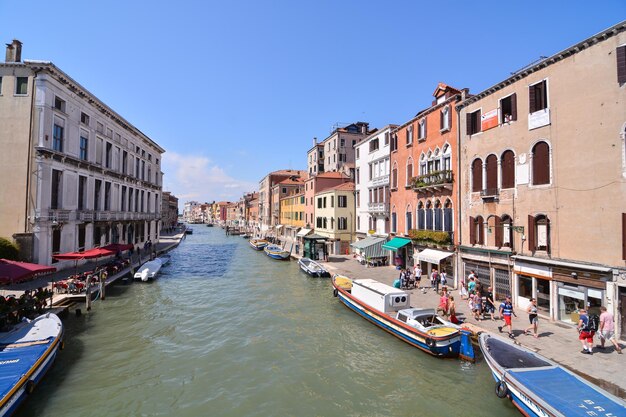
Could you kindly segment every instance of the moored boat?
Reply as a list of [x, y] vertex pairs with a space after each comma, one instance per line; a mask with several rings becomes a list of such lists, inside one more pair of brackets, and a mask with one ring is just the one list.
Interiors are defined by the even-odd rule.
[[55, 360], [58, 350], [62, 347], [63, 326], [60, 320], [55, 314], [48, 313], [38, 317], [31, 321], [25, 321], [18, 324], [9, 331], [0, 333], [0, 390], [2, 394], [0, 398], [0, 416], [9, 416], [15, 411], [23, 400], [33, 391], [35, 387], [42, 379]]
[[155, 279], [161, 268], [169, 262], [170, 258], [168, 255], [163, 255], [159, 257], [145, 263], [140, 267], [134, 275], [135, 280], [140, 280], [145, 282], [149, 280]]
[[297, 261], [301, 270], [311, 276], [316, 277], [330, 277], [330, 274], [323, 266], [309, 258], [301, 258]]
[[443, 357], [458, 357], [461, 346], [461, 331], [460, 327], [439, 317], [433, 309], [411, 308], [410, 303], [410, 294], [406, 292], [371, 279], [363, 279], [351, 280], [351, 288], [346, 281], [346, 276], [334, 275], [332, 281], [335, 296], [346, 306], [364, 318], [404, 341], [434, 356]]
[[271, 245], [267, 245], [264, 249], [266, 255], [273, 259], [280, 260], [287, 260], [290, 258], [291, 252], [283, 249], [280, 246], [272, 244]]
[[260, 251], [264, 249], [265, 247], [269, 245], [268, 241], [264, 239], [251, 239], [249, 242], [253, 249]]
[[185, 229], [185, 234], [193, 234], [193, 229], [188, 227], [188, 228]]
[[482, 332], [479, 336], [479, 345], [496, 381], [496, 395], [501, 398], [509, 397], [524, 416], [595, 416], [626, 416], [626, 403], [590, 382], [564, 368], [555, 362], [508, 340]]

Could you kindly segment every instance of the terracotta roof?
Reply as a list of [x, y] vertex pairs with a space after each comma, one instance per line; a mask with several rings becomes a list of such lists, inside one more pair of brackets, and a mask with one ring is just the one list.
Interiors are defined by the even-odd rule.
[[338, 171], [334, 171], [332, 172], [325, 172], [317, 174], [316, 178], [317, 177], [326, 178], [348, 178], [350, 177]]
[[346, 182], [330, 188], [327, 190], [347, 191], [353, 191], [355, 190], [355, 186], [353, 182]]
[[288, 178], [284, 180], [277, 183], [276, 185], [300, 185], [304, 184], [304, 179], [299, 177], [294, 177], [296, 178], [291, 177], [293, 178]]
[[271, 172], [270, 175], [302, 175], [306, 174], [306, 171], [302, 170], [294, 170], [288, 169], [286, 170], [279, 170]]

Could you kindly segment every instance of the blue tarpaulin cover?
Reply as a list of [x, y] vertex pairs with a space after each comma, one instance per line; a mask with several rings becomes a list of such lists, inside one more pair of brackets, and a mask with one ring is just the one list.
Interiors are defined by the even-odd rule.
[[0, 344], [0, 400], [2, 400], [11, 390], [24, 374], [28, 372], [45, 352], [50, 343], [43, 344], [25, 347], [13, 348], [3, 348]]
[[[566, 416], [585, 416], [594, 415], [603, 416], [607, 415], [626, 416], [626, 406], [604, 395], [566, 371], [560, 368], [552, 368], [550, 369], [540, 369], [529, 371], [514, 371], [510, 370], [506, 373], [526, 386], [529, 390]], [[598, 414], [589, 414], [594, 412]]]

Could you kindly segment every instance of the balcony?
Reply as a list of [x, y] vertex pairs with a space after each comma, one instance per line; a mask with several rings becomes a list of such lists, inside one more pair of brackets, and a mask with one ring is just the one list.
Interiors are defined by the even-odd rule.
[[85, 221], [89, 222], [94, 220], [94, 212], [90, 211], [83, 210], [79, 210], [78, 212], [77, 210], [77, 219], [80, 221]]
[[488, 188], [481, 190], [480, 194], [483, 201], [498, 201], [499, 199], [499, 189], [497, 188]]
[[374, 187], [380, 186], [389, 185], [390, 176], [388, 174], [386, 175], [380, 176], [372, 179], [370, 184]]
[[55, 223], [68, 222], [70, 219], [71, 210], [52, 209], [43, 210], [37, 210], [35, 216], [37, 222], [51, 222]]
[[409, 232], [409, 237], [416, 243], [420, 245], [442, 248], [449, 248], [453, 245], [454, 239], [454, 231], [448, 231], [426, 230], [420, 229], [411, 229]]
[[389, 213], [389, 203], [387, 202], [377, 202], [373, 203], [368, 203], [368, 212], [372, 213], [385, 214]]
[[454, 181], [453, 171], [449, 170], [442, 171], [434, 171], [427, 174], [414, 177], [411, 181], [411, 185], [413, 190], [418, 193], [431, 192], [439, 191], [445, 189], [452, 190], [452, 186]]

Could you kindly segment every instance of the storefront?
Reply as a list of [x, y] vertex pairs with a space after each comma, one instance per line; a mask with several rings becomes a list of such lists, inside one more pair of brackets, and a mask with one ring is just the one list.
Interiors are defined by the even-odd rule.
[[382, 245], [386, 242], [386, 238], [369, 236], [354, 243], [350, 244], [350, 246], [354, 252], [355, 258], [362, 264], [366, 264], [370, 266], [374, 265], [375, 266], [383, 265], [387, 264], [387, 254]]
[[416, 248], [414, 256], [415, 260], [420, 263], [420, 268], [423, 274], [430, 276], [431, 270], [436, 269], [440, 272], [442, 271], [446, 273], [448, 285], [450, 287], [456, 287], [456, 281], [454, 278], [454, 264], [452, 256], [455, 253], [433, 249], [424, 249], [419, 252]]
[[398, 237], [395, 237], [389, 241], [382, 246], [383, 249], [391, 251], [390, 260], [391, 264], [397, 267], [401, 268], [405, 268], [408, 266], [412, 266], [412, 243], [411, 239]]
[[516, 277], [515, 293], [517, 306], [524, 309], [532, 298], [536, 298], [539, 314], [569, 324], [576, 324], [579, 319], [579, 310], [585, 308], [592, 314], [600, 314], [600, 306], [607, 306], [606, 290], [608, 282], [612, 281], [612, 269], [604, 267], [549, 259], [516, 256], [514, 270]]

